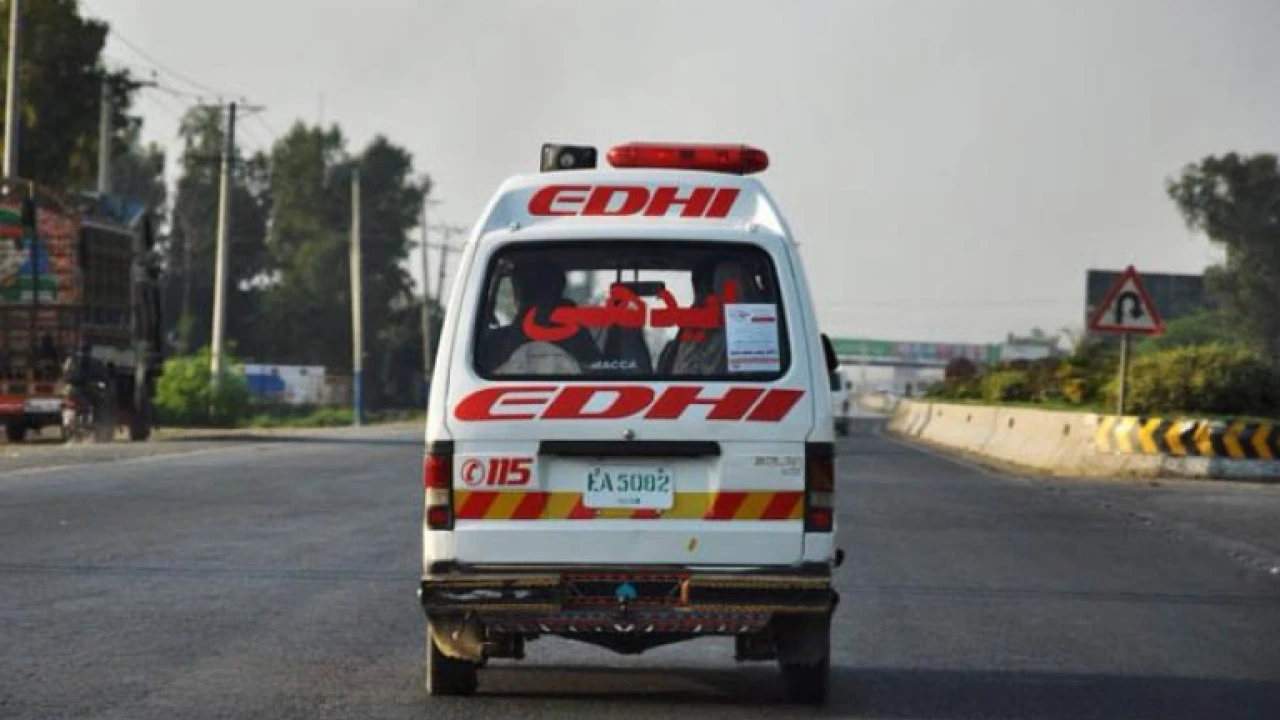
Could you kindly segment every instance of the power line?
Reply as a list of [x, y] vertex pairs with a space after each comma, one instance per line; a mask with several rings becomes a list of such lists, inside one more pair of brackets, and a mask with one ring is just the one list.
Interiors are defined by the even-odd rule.
[[142, 49], [123, 35], [114, 27], [109, 30], [122, 44], [147, 61], [155, 68], [191, 86], [220, 97], [224, 97], [230, 95], [201, 82], [195, 80], [170, 68]]
[[279, 140], [279, 134], [268, 124], [261, 114], [254, 114], [252, 116], [258, 123], [271, 137], [273, 143]]
[[[161, 62], [112, 27], [111, 31], [125, 46], [150, 63], [153, 77], [157, 70], [203, 92], [197, 93], [172, 87], [156, 81], [151, 84], [156, 88], [171, 95], [189, 100], [201, 105], [224, 105], [223, 98], [235, 97], [234, 94], [225, 92], [177, 71]], [[264, 109], [249, 102], [248, 97], [239, 96], [240, 104], [248, 117], [254, 117], [274, 137], [276, 135], [257, 113]], [[130, 63], [120, 63], [130, 67], [137, 68]]]
[[208, 95], [194, 93], [159, 83], [157, 83], [152, 86], [158, 90], [167, 94], [173, 97], [190, 101], [194, 104], [217, 104], [216, 99], [212, 101]]
[[264, 141], [255, 129], [246, 124], [241, 126], [241, 128], [245, 133], [251, 137], [255, 144], [262, 146], [269, 146], [271, 142]]
[[161, 101], [161, 96], [157, 95], [146, 95], [147, 98], [157, 107], [180, 124], [183, 119], [181, 113], [173, 109], [165, 102]]

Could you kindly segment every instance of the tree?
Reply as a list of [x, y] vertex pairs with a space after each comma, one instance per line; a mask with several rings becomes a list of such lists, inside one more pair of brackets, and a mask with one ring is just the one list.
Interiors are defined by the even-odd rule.
[[143, 145], [140, 138], [141, 120], [132, 119], [123, 137], [123, 150], [113, 158], [111, 169], [111, 194], [130, 200], [145, 203], [158, 216], [164, 216], [168, 192], [164, 176], [166, 157], [164, 149], [155, 143]]
[[350, 301], [347, 239], [350, 213], [350, 169], [344, 147], [345, 141], [338, 128], [309, 127], [299, 122], [273, 146], [271, 161], [272, 220], [267, 246], [274, 267], [278, 270], [265, 301], [265, 311], [274, 341], [270, 349], [269, 361], [324, 365], [329, 368], [350, 367]]
[[1258, 154], [1250, 157], [1229, 153], [1221, 156], [1211, 156], [1185, 167], [1178, 178], [1167, 181], [1166, 189], [1190, 229], [1201, 232], [1227, 252], [1225, 262], [1206, 271], [1206, 286], [1221, 304], [1225, 313], [1238, 319], [1242, 331], [1259, 353], [1272, 365], [1280, 366], [1280, 167], [1274, 154]]
[[965, 382], [974, 380], [978, 375], [978, 367], [972, 360], [962, 357], [957, 357], [949, 361], [944, 372], [944, 379], [948, 381], [956, 381]]
[[362, 212], [362, 263], [365, 345], [371, 396], [402, 397], [409, 378], [421, 367], [420, 307], [413, 295], [411, 279], [404, 267], [412, 243], [408, 234], [417, 224], [430, 180], [414, 177], [412, 154], [379, 135], [356, 156], [347, 154], [345, 137], [337, 126], [325, 128], [297, 123], [273, 148], [271, 167], [272, 222], [268, 247], [276, 273], [267, 294], [265, 309], [275, 343], [271, 361], [322, 364], [329, 368], [351, 368], [349, 232], [351, 225], [351, 190], [353, 169], [359, 168]]
[[1136, 350], [1140, 355], [1158, 351], [1183, 347], [1204, 345], [1237, 346], [1241, 344], [1238, 326], [1231, 317], [1219, 311], [1205, 311], [1173, 320], [1168, 323], [1163, 334], [1144, 339], [1137, 345]]
[[[103, 68], [101, 56], [108, 30], [107, 23], [81, 17], [77, 0], [40, 0], [23, 3], [23, 37], [19, 75], [22, 106], [19, 142], [19, 175], [56, 188], [72, 189], [90, 186], [96, 173], [101, 84], [107, 79], [113, 98], [113, 127], [119, 129], [128, 127], [128, 113], [134, 89], [127, 72], [107, 73]], [[9, 0], [0, 0], [0, 72], [7, 73]], [[128, 138], [117, 138], [117, 151], [123, 147]]]

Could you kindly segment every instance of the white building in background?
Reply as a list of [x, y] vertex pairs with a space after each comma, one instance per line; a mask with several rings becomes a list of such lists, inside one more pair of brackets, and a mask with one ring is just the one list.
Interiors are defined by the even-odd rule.
[[1000, 354], [999, 359], [1003, 362], [1022, 360], [1031, 361], [1043, 359], [1056, 355], [1053, 349], [1043, 344], [1027, 343], [1006, 343], [1000, 346]]
[[327, 403], [326, 382], [326, 368], [321, 366], [271, 365], [247, 364], [240, 367], [254, 396], [266, 402], [295, 405], [323, 405]]

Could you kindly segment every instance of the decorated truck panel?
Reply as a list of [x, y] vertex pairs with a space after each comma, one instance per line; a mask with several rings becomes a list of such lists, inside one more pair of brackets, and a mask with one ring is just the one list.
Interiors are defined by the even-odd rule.
[[160, 360], [158, 273], [150, 254], [152, 238], [145, 212], [132, 218], [111, 210], [120, 206], [95, 196], [65, 197], [25, 180], [0, 179], [0, 420], [10, 441], [22, 440], [28, 431], [61, 425], [69, 394], [69, 368], [91, 367], [102, 377], [94, 415], [98, 422], [112, 425], [99, 431], [99, 436], [110, 437], [117, 421], [126, 424], [135, 438], [146, 437], [150, 428], [150, 401]]

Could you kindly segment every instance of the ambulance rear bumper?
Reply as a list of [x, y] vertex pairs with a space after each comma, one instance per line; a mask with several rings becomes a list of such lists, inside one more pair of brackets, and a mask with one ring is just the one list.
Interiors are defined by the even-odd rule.
[[798, 614], [830, 614], [839, 600], [831, 584], [830, 567], [822, 565], [749, 572], [707, 572], [680, 570], [617, 568], [540, 568], [535, 571], [452, 569], [424, 577], [419, 593], [424, 612], [434, 615], [475, 614], [486, 618], [503, 617], [550, 617], [559, 615], [678, 616], [684, 614], [749, 615]]

